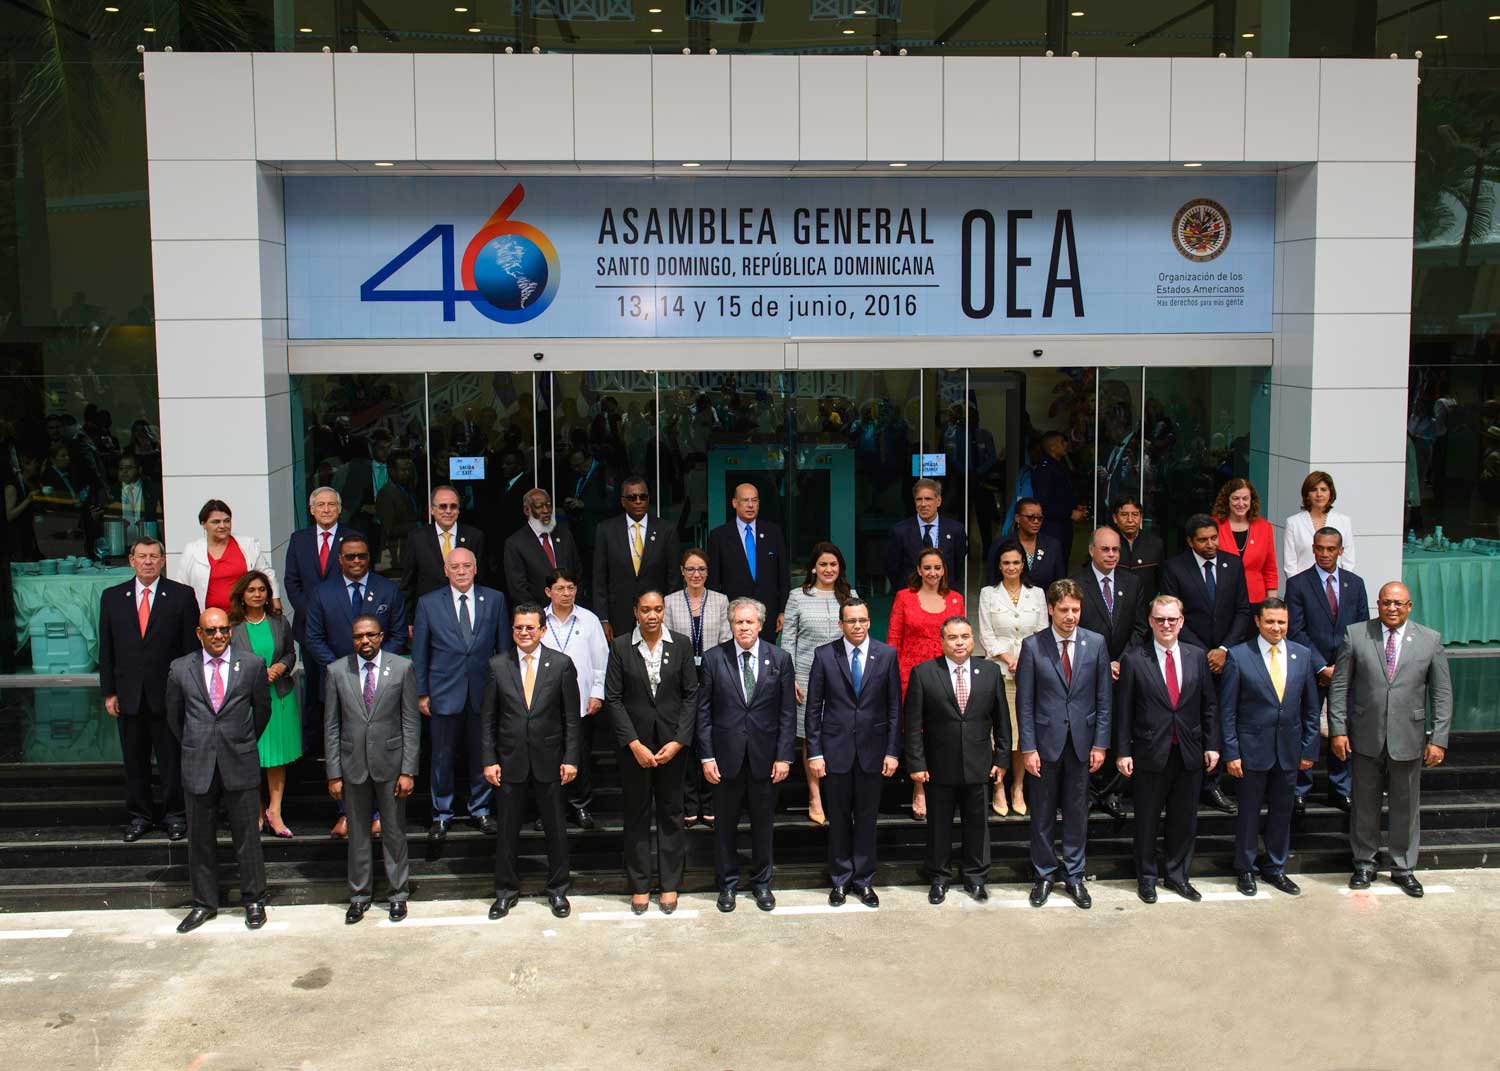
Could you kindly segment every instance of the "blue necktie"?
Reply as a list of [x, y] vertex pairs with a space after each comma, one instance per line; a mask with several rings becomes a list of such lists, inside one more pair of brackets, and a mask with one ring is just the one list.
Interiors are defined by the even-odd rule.
[[1203, 566], [1205, 582], [1210, 602], [1216, 600], [1216, 580], [1214, 572], [1213, 562], [1206, 562]]
[[357, 617], [361, 615], [363, 602], [361, 588], [361, 586], [357, 581], [350, 586], [351, 596], [351, 607], [353, 615]]
[[931, 523], [924, 525], [922, 542], [924, 546], [937, 547], [933, 537], [932, 532], [934, 527]]
[[851, 682], [856, 699], [860, 694], [863, 674], [860, 649], [856, 647], [852, 651], [851, 670]]
[[749, 524], [744, 527], [744, 542], [750, 574], [752, 581], [756, 581], [756, 557], [755, 540], [753, 529]]

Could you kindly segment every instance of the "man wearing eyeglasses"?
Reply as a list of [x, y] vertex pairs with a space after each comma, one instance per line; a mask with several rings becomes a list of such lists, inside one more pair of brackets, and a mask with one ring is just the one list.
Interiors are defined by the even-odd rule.
[[1163, 885], [1185, 899], [1196, 903], [1202, 897], [1189, 881], [1196, 837], [1199, 794], [1204, 773], [1214, 769], [1220, 757], [1215, 688], [1203, 648], [1179, 641], [1183, 618], [1181, 601], [1171, 596], [1157, 596], [1149, 606], [1150, 645], [1132, 645], [1122, 654], [1119, 684], [1114, 710], [1116, 769], [1134, 784], [1134, 847], [1139, 899], [1148, 904], [1156, 903], [1158, 875], [1156, 841], [1165, 808], [1164, 853], [1167, 868]]
[[[414, 604], [423, 595], [448, 585], [444, 564], [452, 550], [462, 548], [471, 551], [482, 568], [484, 561], [484, 534], [480, 529], [460, 522], [460, 499], [454, 487], [445, 484], [433, 488], [430, 498], [430, 513], [433, 523], [413, 530], [406, 539], [401, 566], [401, 588], [407, 602]], [[387, 629], [388, 643], [393, 634]]]
[[650, 486], [644, 478], [632, 475], [621, 484], [620, 503], [623, 513], [601, 523], [596, 530], [593, 559], [593, 611], [603, 623], [607, 642], [612, 643], [616, 635], [629, 635], [635, 626], [634, 609], [637, 596], [646, 590], [671, 591], [677, 586], [675, 575], [680, 553], [676, 527], [649, 516], [651, 497]]
[[[1388, 792], [1392, 881], [1411, 897], [1422, 897], [1423, 889], [1415, 875], [1420, 837], [1420, 778], [1422, 768], [1440, 765], [1445, 758], [1452, 718], [1452, 689], [1441, 634], [1409, 620], [1412, 604], [1408, 589], [1396, 581], [1382, 586], [1377, 599], [1378, 619], [1350, 627], [1338, 653], [1329, 692], [1330, 745], [1336, 757], [1350, 759], [1352, 774], [1351, 844], [1353, 855], [1352, 889], [1367, 889], [1373, 879], [1380, 832], [1382, 794]], [[1431, 729], [1427, 730], [1429, 706], [1431, 710]]]
[[230, 628], [226, 612], [213, 608], [201, 613], [196, 633], [201, 647], [171, 662], [165, 696], [167, 726], [182, 745], [181, 776], [186, 804], [188, 861], [193, 907], [176, 929], [187, 934], [217, 915], [219, 906], [216, 819], [220, 804], [226, 810], [238, 866], [247, 929], [259, 929], [265, 922], [266, 881], [258, 823], [260, 811], [260, 768], [257, 744], [270, 719], [271, 705], [265, 662], [247, 651], [229, 652]]

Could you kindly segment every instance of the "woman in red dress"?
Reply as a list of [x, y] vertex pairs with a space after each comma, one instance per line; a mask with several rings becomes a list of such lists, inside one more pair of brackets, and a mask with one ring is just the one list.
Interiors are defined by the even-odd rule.
[[[887, 642], [897, 650], [903, 698], [913, 666], [942, 655], [941, 624], [950, 617], [964, 614], [964, 595], [948, 589], [944, 554], [936, 548], [928, 548], [921, 553], [907, 589], [897, 592], [889, 623]], [[912, 799], [913, 817], [924, 820], [926, 814], [924, 785], [914, 782]]]
[[1272, 525], [1261, 514], [1261, 502], [1257, 491], [1248, 479], [1236, 477], [1226, 482], [1220, 490], [1211, 511], [1212, 517], [1218, 522], [1220, 551], [1241, 556], [1246, 580], [1248, 599], [1253, 610], [1268, 596], [1277, 593], [1278, 569]]

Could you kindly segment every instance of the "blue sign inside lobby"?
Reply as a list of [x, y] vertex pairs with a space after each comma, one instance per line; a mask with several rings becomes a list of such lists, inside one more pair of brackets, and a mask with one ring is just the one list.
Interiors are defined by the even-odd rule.
[[1269, 176], [948, 178], [715, 178], [700, 174], [689, 178], [517, 177], [291, 177], [285, 183], [289, 318], [292, 338], [857, 337], [1269, 332], [1274, 270], [1274, 179]]

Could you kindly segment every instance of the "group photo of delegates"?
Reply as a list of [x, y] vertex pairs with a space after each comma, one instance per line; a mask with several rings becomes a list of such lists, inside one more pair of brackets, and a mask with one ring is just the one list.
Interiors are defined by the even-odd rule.
[[[1453, 706], [1441, 636], [1411, 620], [1411, 595], [1396, 580], [1379, 585], [1372, 621], [1367, 585], [1354, 571], [1355, 534], [1328, 472], [1309, 473], [1280, 545], [1253, 483], [1233, 476], [1174, 532], [1151, 530], [1140, 498], [1121, 493], [1097, 527], [1060, 476], [1066, 441], [1043, 434], [1026, 489], [976, 543], [943, 505], [941, 480], [915, 479], [907, 516], [889, 528], [877, 593], [856, 589], [841, 545], [825, 537], [794, 553], [752, 479], [733, 485], [724, 517], [696, 546], [659, 510], [652, 481], [633, 471], [610, 483], [618, 508], [576, 533], [545, 488], [511, 483], [502, 531], [472, 522], [501, 508], [446, 482], [430, 488], [423, 519], [403, 526], [380, 503], [394, 486], [414, 514], [407, 457], [382, 435], [358, 504], [349, 502], [351, 476], [313, 488], [279, 576], [256, 535], [236, 532], [231, 504], [211, 498], [168, 578], [160, 539], [140, 533], [128, 547], [133, 578], [101, 596], [100, 671], [107, 712], [118, 720], [127, 776], [128, 842], [159, 828], [188, 844], [194, 906], [180, 928], [190, 931], [219, 912], [214, 842], [220, 816], [228, 819], [250, 928], [264, 924], [267, 895], [261, 836], [291, 838], [306, 816], [286, 813], [287, 767], [318, 761], [338, 818], [326, 835], [347, 840], [350, 925], [374, 903], [373, 851], [379, 843], [390, 920], [405, 919], [411, 889], [407, 802], [421, 793], [430, 844], [441, 845], [457, 821], [495, 839], [493, 919], [507, 916], [521, 894], [520, 830], [530, 822], [545, 835], [544, 894], [555, 917], [569, 915], [571, 830], [595, 830], [600, 778], [618, 782], [625, 886], [633, 912], [677, 910], [691, 828], [712, 836], [718, 910], [733, 911], [741, 892], [772, 911], [775, 837], [782, 785], [794, 776], [806, 792], [806, 822], [827, 829], [829, 902], [876, 905], [877, 826], [883, 813], [925, 823], [928, 900], [940, 904], [955, 881], [975, 900], [988, 899], [993, 818], [1029, 821], [1033, 906], [1057, 889], [1085, 909], [1089, 812], [1133, 823], [1139, 899], [1154, 904], [1159, 885], [1190, 901], [1202, 898], [1190, 881], [1200, 805], [1235, 815], [1234, 877], [1241, 893], [1300, 891], [1286, 870], [1292, 828], [1325, 764], [1327, 802], [1349, 813], [1353, 887], [1372, 881], [1386, 793], [1395, 884], [1418, 897], [1420, 769], [1443, 762]], [[591, 494], [595, 461], [576, 465], [575, 495]], [[741, 819], [748, 820], [748, 870], [741, 852]], [[1432, 704], [1431, 728], [1409, 713]]]

